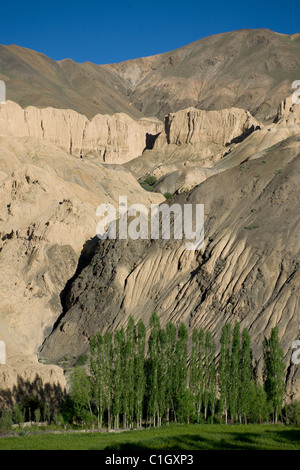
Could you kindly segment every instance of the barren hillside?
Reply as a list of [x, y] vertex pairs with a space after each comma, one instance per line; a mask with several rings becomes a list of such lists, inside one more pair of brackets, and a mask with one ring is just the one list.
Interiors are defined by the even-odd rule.
[[[185, 251], [185, 241], [171, 240], [119, 240], [99, 241], [96, 253], [90, 263], [73, 282], [67, 293], [66, 312], [43, 346], [41, 354], [51, 362], [56, 361], [66, 355], [74, 356], [88, 352], [88, 340], [95, 331], [113, 330], [126, 322], [131, 313], [137, 321], [141, 317], [146, 323], [153, 310], [157, 311], [163, 324], [170, 320], [208, 329], [217, 337], [224, 322], [240, 321], [242, 326], [248, 326], [252, 339], [255, 359], [261, 360], [261, 346], [264, 336], [268, 336], [272, 327], [278, 324], [281, 344], [283, 348], [288, 369], [287, 379], [289, 396], [299, 396], [299, 368], [291, 363], [291, 344], [297, 337], [299, 329], [299, 256], [300, 252], [299, 237], [300, 126], [300, 105], [292, 108], [291, 112], [276, 125], [277, 132], [273, 129], [265, 132], [273, 136], [273, 144], [257, 152], [259, 133], [263, 132], [261, 139], [266, 138], [264, 131], [257, 131], [236, 146], [235, 155], [226, 155], [219, 164], [221, 170], [190, 190], [174, 196], [168, 204], [205, 204], [205, 242], [202, 251]], [[278, 135], [285, 136], [278, 142]]]
[[31, 105], [41, 107], [70, 108], [91, 118], [97, 114], [113, 114], [117, 112], [123, 112], [134, 118], [145, 116], [155, 116], [162, 120], [166, 114], [190, 107], [208, 110], [228, 108], [233, 106], [248, 110], [261, 121], [270, 121], [275, 115], [278, 104], [290, 93], [292, 81], [299, 79], [300, 57], [300, 34], [289, 35], [279, 34], [266, 29], [244, 30], [210, 36], [175, 50], [149, 57], [135, 59], [117, 64], [99, 65], [88, 62], [80, 64], [68, 59], [57, 62], [40, 53], [14, 45], [0, 47], [0, 78], [7, 83], [8, 99], [16, 102], [23, 107]]

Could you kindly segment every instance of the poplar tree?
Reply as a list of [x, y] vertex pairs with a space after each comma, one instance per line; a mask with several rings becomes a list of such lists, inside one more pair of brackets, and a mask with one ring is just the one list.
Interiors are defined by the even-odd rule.
[[236, 322], [233, 330], [232, 343], [232, 348], [230, 362], [230, 381], [229, 398], [230, 414], [232, 421], [238, 421], [239, 403], [240, 374], [240, 327], [239, 322]]
[[215, 414], [215, 410], [217, 399], [217, 389], [216, 368], [216, 362], [215, 349], [216, 349], [214, 341], [212, 339], [211, 354], [210, 376], [209, 398], [209, 405], [211, 413], [211, 421], [213, 424], [213, 419]]
[[187, 348], [188, 334], [187, 329], [183, 323], [180, 324], [178, 331], [178, 336], [176, 344], [175, 353], [175, 381], [174, 379], [176, 402], [176, 409], [177, 415], [181, 421], [184, 416], [185, 398], [185, 394], [187, 387]]
[[192, 348], [190, 360], [189, 388], [190, 396], [191, 396], [193, 412], [196, 417], [197, 415], [198, 404], [199, 388], [199, 359], [198, 355], [199, 347], [199, 338], [198, 331], [194, 328], [192, 336]]
[[76, 415], [82, 420], [84, 416], [84, 410], [89, 408], [91, 414], [91, 405], [90, 403], [92, 394], [91, 391], [91, 383], [89, 379], [81, 368], [75, 367], [72, 372], [70, 378], [70, 395], [72, 400], [74, 404]]
[[199, 383], [197, 401], [197, 418], [198, 424], [200, 421], [200, 415], [203, 403], [204, 385], [204, 349], [205, 331], [201, 328], [199, 332], [198, 354], [198, 371]]
[[214, 417], [217, 395], [216, 372], [215, 345], [211, 333], [207, 332], [205, 335], [204, 356], [203, 384], [203, 395], [204, 417], [206, 421], [208, 414], [209, 409], [213, 420], [213, 415]]
[[168, 322], [165, 329], [166, 333], [166, 369], [167, 373], [166, 380], [166, 412], [167, 424], [170, 420], [170, 410], [172, 410], [176, 422], [176, 415], [174, 401], [174, 392], [175, 370], [175, 356], [176, 334], [176, 328], [172, 322]]
[[121, 330], [116, 330], [114, 334], [113, 349], [113, 399], [112, 410], [114, 421], [114, 425], [115, 429], [119, 429], [120, 423], [120, 415], [122, 411], [122, 402], [124, 390], [123, 375], [123, 361], [125, 349], [125, 337], [124, 328], [119, 329]]
[[105, 378], [103, 366], [104, 355], [104, 351], [103, 338], [101, 334], [102, 333], [98, 333], [90, 339], [90, 351], [91, 355], [90, 360], [90, 369], [92, 389], [92, 394], [97, 410], [98, 429], [102, 428], [103, 424], [103, 419], [105, 407], [105, 395], [104, 388]]
[[135, 386], [134, 382], [135, 378], [135, 364], [136, 344], [135, 325], [134, 320], [131, 315], [128, 320], [128, 323], [126, 331], [125, 356], [124, 373], [124, 379], [123, 377], [124, 384], [123, 407], [123, 413], [124, 427], [130, 426], [131, 428], [133, 425], [133, 419], [135, 403], [135, 391], [134, 393]]
[[273, 408], [274, 422], [277, 423], [279, 414], [282, 408], [284, 392], [285, 392], [285, 370], [284, 355], [279, 343], [278, 332], [278, 326], [276, 326], [272, 329], [270, 339], [264, 338], [263, 346], [264, 368], [264, 386], [268, 398], [272, 404]]
[[249, 413], [250, 407], [250, 392], [252, 371], [251, 362], [251, 341], [250, 336], [247, 329], [245, 327], [242, 332], [241, 356], [240, 363], [240, 404], [239, 409], [240, 415], [244, 417], [244, 423], [247, 424], [247, 417]]
[[227, 424], [228, 420], [229, 398], [229, 392], [230, 382], [229, 378], [230, 370], [230, 325], [231, 324], [227, 323], [223, 326], [222, 330], [220, 342], [221, 342], [221, 348], [219, 366], [219, 378], [220, 400], [220, 406], [221, 412], [225, 417], [225, 423]]
[[250, 384], [249, 394], [250, 398], [249, 415], [252, 421], [256, 423], [258, 422], [261, 424], [263, 420], [268, 418], [269, 410], [269, 405], [267, 399], [267, 395], [262, 384], [257, 384], [252, 380]]
[[158, 345], [159, 349], [158, 372], [158, 426], [160, 426], [162, 418], [165, 413], [166, 409], [166, 401], [167, 379], [167, 336], [165, 330], [161, 329], [159, 333], [159, 340]]
[[112, 361], [113, 357], [112, 342], [112, 333], [107, 331], [106, 331], [104, 335], [103, 342], [103, 363], [102, 365], [104, 373], [103, 389], [104, 391], [105, 403], [107, 411], [107, 417], [108, 429], [111, 429], [111, 412], [112, 406], [113, 384], [113, 376]]
[[137, 327], [137, 348], [135, 370], [135, 413], [138, 426], [141, 427], [142, 425], [143, 407], [143, 403], [145, 392], [146, 381], [145, 372], [145, 356], [146, 334], [146, 329], [144, 324], [142, 320], [139, 320]]
[[207, 332], [205, 336], [204, 363], [204, 380], [203, 395], [204, 417], [205, 421], [207, 418], [207, 414], [210, 401], [210, 392], [211, 376], [212, 354], [212, 346], [211, 333]]
[[159, 353], [159, 344], [160, 322], [157, 313], [154, 311], [151, 316], [150, 321], [150, 325], [151, 331], [148, 343], [148, 414], [155, 428], [157, 420], [159, 415], [158, 398], [158, 387]]

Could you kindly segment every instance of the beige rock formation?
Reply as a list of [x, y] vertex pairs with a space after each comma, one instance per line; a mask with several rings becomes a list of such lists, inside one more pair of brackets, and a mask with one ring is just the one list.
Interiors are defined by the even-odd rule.
[[4, 104], [0, 104], [0, 135], [23, 137], [27, 136], [45, 140], [58, 146], [67, 152], [76, 156], [93, 155], [99, 157], [100, 161], [107, 163], [123, 163], [140, 155], [146, 147], [147, 134], [158, 134], [162, 128], [162, 124], [157, 118], [142, 118], [137, 121], [122, 113], [111, 116], [107, 115], [96, 115], [93, 119], [89, 120], [84, 116], [72, 110], [64, 110], [52, 108], [46, 108], [40, 109], [30, 106], [24, 109], [12, 101], [8, 101]]
[[0, 409], [11, 407], [17, 403], [20, 404], [24, 398], [37, 399], [44, 405], [49, 404], [51, 411], [55, 413], [59, 411], [59, 404], [64, 397], [67, 389], [67, 382], [61, 368], [54, 365], [47, 365], [28, 363], [25, 362], [21, 365], [16, 364], [15, 366], [7, 365], [0, 365], [0, 387], [1, 391], [0, 398]]
[[145, 175], [150, 174], [163, 179], [154, 189], [162, 193], [188, 190], [208, 177], [219, 171], [214, 169], [214, 164], [221, 160], [227, 154], [237, 147], [239, 142], [244, 140], [247, 136], [256, 131], [263, 129], [263, 125], [256, 120], [249, 112], [238, 108], [233, 108], [216, 111], [207, 111], [189, 108], [165, 116], [164, 130], [159, 134], [154, 143], [153, 150], [147, 150], [140, 156], [124, 165], [138, 178], [142, 179]]
[[[158, 313], [163, 325], [169, 320], [207, 329], [217, 338], [225, 321], [233, 323], [238, 319], [243, 327], [248, 327], [252, 340], [254, 356], [259, 362], [261, 374], [263, 337], [269, 335], [272, 327], [277, 324], [287, 367], [287, 397], [300, 399], [300, 368], [291, 362], [293, 342], [299, 337], [299, 265], [300, 253], [299, 236], [300, 178], [300, 105], [294, 105], [288, 114], [280, 118], [277, 123], [256, 131], [241, 142], [233, 145], [231, 151], [208, 168], [186, 166], [186, 191], [175, 196], [169, 203], [190, 204], [201, 203], [205, 205], [205, 244], [200, 252], [186, 252], [184, 242], [172, 240], [151, 242], [121, 241], [100, 243], [91, 265], [86, 267], [80, 279], [75, 280], [69, 292], [68, 310], [52, 334], [44, 344], [42, 352], [50, 360], [56, 361], [62, 356], [79, 350], [82, 355], [88, 349], [88, 339], [95, 330], [113, 330], [121, 325], [125, 325], [130, 314], [147, 322], [154, 308]], [[171, 172], [161, 176], [167, 178], [177, 171], [177, 182], [183, 175], [169, 161]], [[163, 144], [184, 149], [194, 144]], [[152, 153], [148, 151], [133, 162], [137, 164]], [[94, 272], [105, 273], [95, 281]], [[156, 172], [163, 172], [163, 168], [156, 166]], [[101, 305], [101, 317], [97, 314]], [[182, 135], [181, 141], [188, 140]], [[103, 260], [104, 252], [108, 256]]]
[[55, 330], [44, 344], [42, 352], [50, 360], [57, 360], [64, 355], [78, 351], [82, 354], [88, 350], [88, 339], [96, 331], [112, 330], [126, 324], [129, 315], [133, 315], [137, 322], [141, 317], [147, 325], [153, 309], [157, 311], [163, 327], [169, 319], [176, 323], [183, 321], [187, 326], [208, 329], [218, 341], [223, 323], [240, 321], [242, 328], [247, 327], [251, 336], [254, 357], [259, 361], [260, 373], [262, 365], [262, 344], [264, 337], [269, 335], [273, 326], [278, 325], [281, 346], [284, 352], [287, 369], [287, 396], [300, 399], [300, 368], [291, 362], [292, 344], [299, 337], [300, 270], [299, 206], [300, 131], [268, 151], [241, 164], [229, 165], [227, 169], [205, 180], [191, 191], [175, 196], [169, 203], [205, 204], [205, 240], [203, 249], [195, 252], [185, 250], [185, 242], [176, 240], [140, 241], [113, 241], [101, 242], [92, 262], [82, 273], [82, 278], [75, 280], [69, 294], [69, 308]]
[[229, 144], [236, 139], [244, 137], [262, 126], [249, 112], [238, 108], [225, 109], [218, 111], [210, 111], [200, 110], [193, 108], [190, 108], [167, 115], [165, 119], [164, 133], [161, 134], [155, 142], [154, 148], [158, 148], [165, 144], [174, 144], [178, 145], [187, 144], [196, 145], [214, 144], [224, 146]]
[[[165, 131], [161, 133], [155, 142], [153, 150], [147, 150], [139, 157], [126, 163], [125, 167], [131, 171], [141, 180], [147, 175], [155, 175], [160, 180], [153, 188], [160, 192], [179, 192], [188, 191], [208, 177], [238, 164], [249, 158], [261, 157], [262, 152], [268, 152], [282, 141], [291, 136], [298, 134], [300, 129], [300, 104], [293, 104], [290, 96], [279, 106], [277, 116], [274, 123], [264, 126], [256, 121], [249, 113], [239, 109], [232, 108], [228, 110], [216, 111], [184, 110], [165, 117]], [[256, 129], [245, 138], [252, 128]], [[226, 141], [233, 142], [226, 146]]]
[[[0, 270], [0, 337], [6, 342], [7, 364], [2, 366], [1, 389], [23, 381], [34, 380], [35, 373], [46, 383], [65, 385], [65, 378], [60, 367], [42, 364], [37, 361], [56, 361], [70, 354], [74, 361], [77, 356], [86, 352], [91, 332], [125, 324], [130, 313], [146, 321], [155, 307], [164, 322], [170, 319], [208, 328], [217, 336], [225, 320], [233, 321], [238, 318], [251, 328], [256, 356], [261, 359], [261, 338], [278, 322], [286, 360], [290, 367], [288, 382], [289, 395], [299, 396], [299, 379], [297, 370], [290, 362], [290, 347], [297, 331], [299, 290], [298, 273], [299, 246], [297, 241], [299, 200], [299, 160], [300, 105], [291, 107], [288, 113], [280, 113], [276, 123], [260, 128], [242, 140], [248, 132], [260, 124], [245, 111], [232, 109], [214, 113], [188, 109], [167, 118], [166, 133], [159, 136], [153, 149], [125, 165], [141, 175], [145, 168], [165, 180], [160, 181], [161, 191], [168, 178], [173, 181], [179, 202], [205, 203], [206, 244], [201, 254], [184, 252], [183, 245], [177, 242], [143, 244], [108, 242], [101, 247], [101, 263], [97, 257], [80, 274], [77, 269], [90, 261], [97, 222], [96, 207], [103, 202], [117, 203], [119, 195], [127, 195], [129, 203], [158, 203], [164, 200], [161, 194], [144, 192], [131, 173], [122, 166], [104, 164], [87, 148], [84, 160], [61, 149], [72, 141], [72, 149], [82, 150], [82, 142], [76, 138], [84, 120], [80, 115], [54, 110], [40, 110], [33, 108], [27, 113], [13, 103], [8, 103], [8, 107], [0, 111], [0, 128], [12, 136], [0, 136]], [[97, 116], [88, 138], [92, 148], [96, 146], [93, 137], [106, 117]], [[121, 115], [120, 128], [116, 127], [115, 139], [124, 132], [128, 120]], [[69, 292], [68, 281], [75, 276], [74, 288]], [[57, 326], [40, 351], [43, 341], [50, 333], [53, 325]], [[26, 137], [14, 137], [23, 131]], [[9, 113], [15, 115], [16, 119], [8, 119]]]
[[[1, 272], [0, 287], [0, 336], [6, 345], [6, 371], [11, 368], [10, 377], [15, 377], [17, 373], [22, 377], [30, 363], [33, 371], [35, 365], [43, 380], [47, 382], [47, 374], [54, 373], [52, 368], [38, 363], [39, 348], [55, 322], [62, 312], [62, 304], [60, 296], [68, 281], [75, 273], [80, 258], [88, 257], [99, 219], [96, 215], [96, 209], [99, 204], [108, 202], [117, 205], [119, 195], [126, 195], [130, 204], [138, 201], [147, 205], [164, 201], [163, 195], [146, 193], [130, 173], [123, 169], [100, 164], [99, 159], [81, 159], [70, 155], [55, 145], [44, 140], [38, 140], [32, 137], [0, 137], [0, 195], [2, 203], [0, 209], [0, 268]], [[55, 372], [56, 379], [59, 375], [63, 384], [64, 379], [61, 368]], [[2, 385], [0, 373], [0, 390]]]

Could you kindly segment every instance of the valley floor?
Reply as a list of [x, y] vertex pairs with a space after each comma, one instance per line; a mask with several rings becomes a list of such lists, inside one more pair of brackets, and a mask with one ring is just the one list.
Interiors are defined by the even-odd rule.
[[300, 426], [266, 425], [199, 425], [176, 425], [164, 426], [158, 429], [135, 430], [116, 433], [83, 432], [59, 434], [51, 433], [43, 433], [4, 438], [0, 439], [0, 450], [125, 450], [229, 450], [300, 450]]

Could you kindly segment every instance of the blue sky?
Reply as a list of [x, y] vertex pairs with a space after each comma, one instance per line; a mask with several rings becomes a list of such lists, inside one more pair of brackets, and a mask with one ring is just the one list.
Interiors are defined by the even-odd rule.
[[245, 28], [268, 28], [277, 32], [289, 34], [300, 32], [300, 1], [253, 1], [249, 2], [233, 1], [167, 0], [152, 0], [148, 2], [132, 0], [82, 1], [49, 1], [45, 0], [25, 2], [16, 0], [1, 2], [1, 17], [0, 44], [15, 44], [39, 51], [56, 60], [71, 58], [78, 62], [91, 61], [99, 64], [116, 62], [155, 54], [172, 50], [209, 35]]

